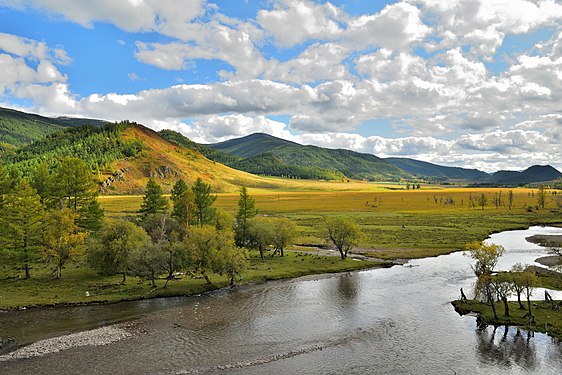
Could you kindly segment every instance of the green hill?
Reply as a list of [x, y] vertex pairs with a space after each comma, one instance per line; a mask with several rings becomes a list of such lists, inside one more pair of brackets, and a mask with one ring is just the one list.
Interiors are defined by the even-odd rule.
[[104, 121], [91, 119], [61, 117], [55, 118], [51, 118], [4, 108], [0, 108], [0, 152], [10, 150], [16, 147], [22, 146], [43, 138], [48, 135], [65, 128], [86, 125], [93, 125], [97, 126], [108, 123]]
[[547, 165], [545, 166], [535, 165], [521, 172], [515, 171], [499, 171], [493, 174], [486, 182], [491, 184], [504, 185], [522, 185], [530, 183], [548, 182], [562, 178], [562, 173], [551, 166]]
[[416, 176], [436, 180], [448, 180], [453, 179], [455, 180], [476, 181], [491, 177], [486, 173], [476, 169], [470, 169], [455, 167], [450, 167], [438, 165], [432, 163], [406, 158], [385, 158], [386, 161]]
[[257, 133], [244, 137], [230, 140], [208, 146], [216, 150], [246, 158], [255, 158], [260, 155], [269, 154], [268, 158], [271, 162], [271, 156], [276, 157], [278, 162], [288, 166], [305, 168], [328, 172], [333, 175], [345, 176], [356, 179], [381, 180], [388, 180], [411, 177], [410, 174], [372, 154], [365, 154], [343, 149], [330, 149], [313, 146], [306, 146], [261, 133]]
[[[217, 150], [207, 145], [202, 145], [192, 141], [181, 134], [171, 130], [163, 130], [158, 133], [165, 139], [180, 146], [192, 149], [199, 152], [209, 159], [226, 165], [239, 170], [258, 175], [286, 177], [291, 178], [327, 180], [339, 180], [345, 177], [342, 172], [329, 168], [313, 167], [289, 164], [274, 154], [269, 152], [269, 149], [262, 144], [260, 146], [263, 153], [251, 153], [252, 146], [247, 150], [238, 150], [246, 156], [242, 156]], [[274, 142], [270, 142], [269, 146], [273, 146]], [[288, 143], [293, 142], [284, 141]], [[270, 137], [274, 139], [278, 138]]]

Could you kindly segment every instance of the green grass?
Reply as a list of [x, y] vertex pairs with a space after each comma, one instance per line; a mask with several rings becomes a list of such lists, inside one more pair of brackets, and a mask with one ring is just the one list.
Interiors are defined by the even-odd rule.
[[[494, 319], [490, 305], [473, 300], [465, 302], [453, 301], [452, 303], [460, 314], [465, 314], [470, 312], [482, 314], [482, 317], [487, 324], [498, 325], [523, 326], [537, 332], [544, 332], [554, 337], [562, 339], [562, 311], [554, 311], [550, 309], [551, 304], [543, 301], [531, 301], [532, 305], [532, 311], [535, 317], [535, 325], [527, 326], [527, 318], [523, 316], [527, 313], [527, 309], [520, 309], [517, 302], [509, 302], [510, 317], [504, 316], [503, 303], [497, 303], [496, 307], [498, 315], [498, 320]], [[561, 304], [560, 300], [557, 304]]]
[[[121, 276], [100, 276], [80, 262], [68, 265], [63, 271], [63, 278], [57, 281], [53, 276], [51, 266], [35, 262], [31, 271], [32, 279], [26, 280], [16, 278], [22, 271], [16, 265], [4, 263], [0, 268], [1, 273], [4, 277], [0, 281], [0, 309], [8, 309], [52, 305], [99, 303], [111, 303], [127, 300], [170, 296], [191, 295], [227, 286], [228, 278], [218, 275], [210, 275], [214, 285], [208, 285], [202, 277], [186, 275], [180, 279], [171, 281], [166, 289], [163, 288], [164, 280], [158, 280], [156, 289], [147, 281], [142, 281], [137, 278], [129, 277], [125, 285], [121, 285]], [[380, 263], [347, 259], [343, 261], [336, 257], [319, 257], [311, 255], [287, 252], [283, 258], [277, 256], [273, 258], [269, 256], [262, 262], [256, 252], [251, 252], [251, 260], [249, 269], [243, 273], [241, 283], [262, 282], [296, 277], [313, 274], [351, 271], [382, 266]], [[86, 290], [91, 295], [86, 298]]]

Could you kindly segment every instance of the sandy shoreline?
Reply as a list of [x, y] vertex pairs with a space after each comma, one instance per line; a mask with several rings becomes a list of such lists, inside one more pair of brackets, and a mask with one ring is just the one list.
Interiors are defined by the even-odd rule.
[[127, 322], [80, 332], [70, 334], [42, 340], [33, 343], [27, 346], [22, 347], [6, 354], [0, 356], [0, 362], [36, 357], [54, 353], [61, 351], [84, 346], [102, 346], [133, 337], [136, 330], [134, 322]]

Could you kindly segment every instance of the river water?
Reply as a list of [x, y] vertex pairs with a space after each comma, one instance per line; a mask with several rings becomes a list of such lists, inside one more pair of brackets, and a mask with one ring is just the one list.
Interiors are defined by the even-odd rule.
[[[133, 319], [137, 327], [133, 337], [104, 346], [84, 346], [38, 357], [0, 362], [0, 374], [45, 373], [178, 374], [203, 373], [257, 374], [562, 374], [562, 343], [542, 334], [531, 335], [523, 330], [489, 327], [481, 332], [476, 329], [474, 317], [457, 315], [449, 301], [459, 297], [459, 288], [469, 291], [474, 281], [470, 266], [471, 260], [460, 253], [411, 261], [408, 265], [345, 274], [326, 278], [270, 283], [186, 298], [159, 299], [100, 306], [33, 310], [0, 314], [0, 336], [14, 336], [20, 344], [27, 344], [41, 339]], [[497, 268], [507, 270], [516, 262], [533, 263], [534, 259], [545, 254], [544, 249], [523, 239], [533, 234], [562, 234], [562, 228], [534, 227], [527, 230], [493, 234], [488, 241], [503, 245], [507, 250]], [[554, 298], [562, 298], [559, 292]]]

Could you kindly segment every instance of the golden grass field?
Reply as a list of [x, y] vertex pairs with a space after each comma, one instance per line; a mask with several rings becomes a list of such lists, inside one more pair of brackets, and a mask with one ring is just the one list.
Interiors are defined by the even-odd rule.
[[[297, 244], [323, 244], [323, 217], [331, 215], [342, 215], [354, 218], [361, 226], [363, 233], [359, 251], [384, 258], [432, 256], [462, 249], [465, 243], [486, 238], [490, 233], [511, 229], [524, 228], [534, 224], [562, 224], [562, 213], [557, 210], [554, 191], [548, 191], [545, 208], [536, 209], [538, 189], [520, 188], [512, 189], [514, 196], [512, 209], [507, 208], [508, 188], [475, 188], [445, 187], [428, 185], [419, 190], [390, 190], [401, 187], [395, 184], [376, 184], [357, 181], [346, 183], [285, 180], [287, 189], [270, 190], [250, 188], [249, 192], [255, 199], [261, 214], [288, 217], [296, 222], [300, 230]], [[130, 196], [101, 196], [100, 201], [108, 216], [134, 215], [142, 201], [142, 195]], [[220, 193], [214, 206], [235, 214], [237, 207], [238, 193]], [[483, 211], [480, 207], [473, 208], [469, 204], [470, 198], [476, 200], [484, 192], [488, 202]], [[502, 204], [496, 208], [493, 201], [501, 192]], [[301, 191], [290, 191], [299, 188], [296, 184], [300, 184]]]

